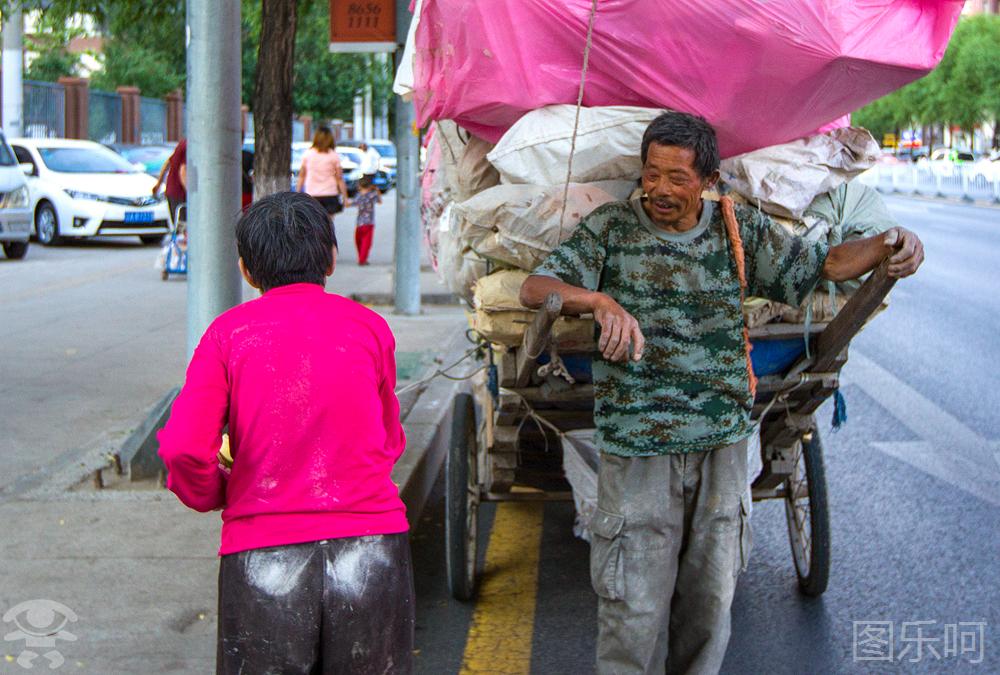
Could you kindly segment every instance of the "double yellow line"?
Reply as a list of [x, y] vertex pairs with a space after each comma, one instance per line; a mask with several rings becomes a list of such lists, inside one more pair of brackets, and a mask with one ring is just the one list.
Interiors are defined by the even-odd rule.
[[464, 674], [485, 673], [492, 675], [522, 675], [530, 672], [532, 644], [544, 504], [539, 502], [502, 502], [498, 505], [487, 549], [485, 565], [460, 672]]

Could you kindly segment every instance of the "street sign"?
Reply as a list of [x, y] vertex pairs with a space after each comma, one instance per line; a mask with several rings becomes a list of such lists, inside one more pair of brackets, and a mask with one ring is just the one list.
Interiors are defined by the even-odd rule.
[[330, 0], [330, 51], [351, 53], [366, 52], [394, 52], [397, 48], [396, 37], [395, 0]]
[[891, 148], [895, 148], [897, 143], [897, 139], [895, 133], [886, 133], [883, 135], [882, 146], [884, 147]]

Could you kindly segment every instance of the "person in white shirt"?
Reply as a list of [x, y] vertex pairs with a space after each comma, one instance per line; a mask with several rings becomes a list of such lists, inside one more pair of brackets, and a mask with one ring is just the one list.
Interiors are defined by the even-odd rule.
[[367, 175], [375, 175], [378, 171], [380, 166], [381, 156], [377, 150], [368, 146], [366, 142], [361, 142], [358, 147], [362, 154], [362, 162], [361, 166], [362, 174]]

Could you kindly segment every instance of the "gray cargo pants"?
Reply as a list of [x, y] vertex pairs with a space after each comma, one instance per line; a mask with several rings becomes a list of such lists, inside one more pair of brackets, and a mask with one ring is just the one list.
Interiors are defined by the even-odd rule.
[[592, 521], [591, 567], [592, 583], [599, 598], [597, 660], [599, 674], [647, 673], [697, 673], [716, 674], [720, 669], [730, 635], [730, 610], [738, 574], [745, 568], [751, 545], [749, 517], [750, 497], [747, 481], [747, 444], [745, 440], [727, 447], [711, 451], [677, 455], [626, 458], [602, 453], [598, 484], [598, 508]]

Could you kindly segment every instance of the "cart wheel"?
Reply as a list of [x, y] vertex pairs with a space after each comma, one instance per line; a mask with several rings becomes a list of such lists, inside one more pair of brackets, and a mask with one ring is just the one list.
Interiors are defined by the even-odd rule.
[[818, 597], [827, 589], [830, 564], [830, 538], [828, 505], [822, 447], [818, 429], [814, 429], [796, 445], [793, 472], [786, 481], [786, 516], [790, 542], [800, 590], [804, 594], [811, 597]]
[[446, 560], [449, 590], [456, 599], [464, 601], [472, 599], [475, 591], [476, 574], [479, 491], [477, 479], [477, 436], [474, 404], [472, 395], [463, 393], [456, 396], [454, 402], [449, 452], [446, 463]]
[[163, 281], [167, 281], [169, 277], [169, 273], [168, 270], [164, 269], [161, 272], [161, 278]]

